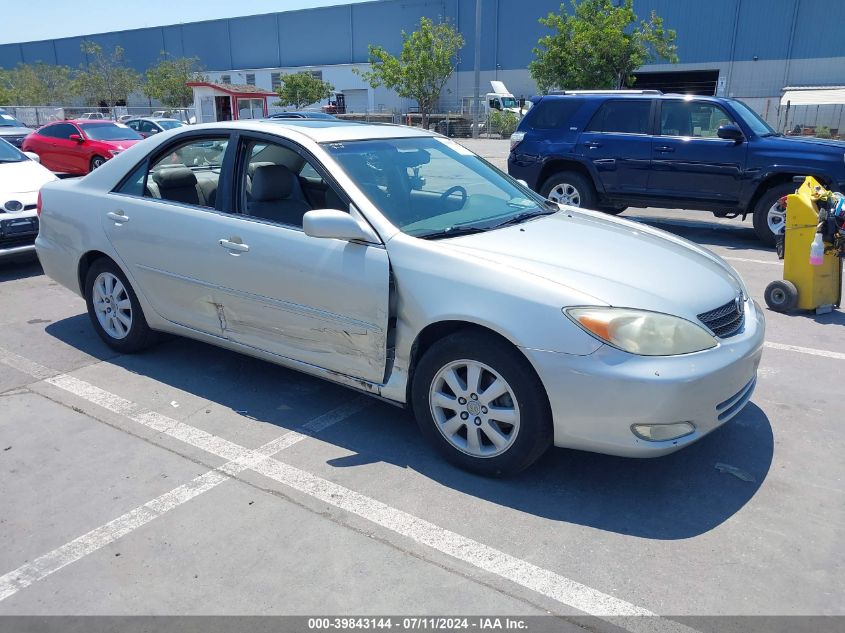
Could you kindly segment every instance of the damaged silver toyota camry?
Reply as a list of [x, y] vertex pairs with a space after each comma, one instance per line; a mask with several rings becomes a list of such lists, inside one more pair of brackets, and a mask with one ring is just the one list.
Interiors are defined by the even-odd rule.
[[752, 397], [764, 336], [764, 317], [736, 272], [715, 254], [667, 233], [621, 219], [550, 203], [451, 140], [419, 129], [332, 121], [284, 120], [206, 124], [165, 132], [134, 146], [81, 180], [53, 182], [43, 187], [38, 209], [42, 221], [35, 247], [47, 275], [85, 298], [93, 327], [111, 348], [128, 354], [150, 345], [158, 331], [190, 337], [296, 369], [412, 408], [423, 434], [455, 464], [484, 474], [510, 474], [529, 466], [552, 445], [632, 457], [659, 456], [689, 445], [737, 415]]

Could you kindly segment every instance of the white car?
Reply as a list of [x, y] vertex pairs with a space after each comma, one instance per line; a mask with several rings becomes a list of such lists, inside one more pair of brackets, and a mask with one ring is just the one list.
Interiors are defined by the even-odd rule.
[[548, 202], [450, 139], [415, 128], [331, 121], [262, 120], [206, 124], [161, 133], [134, 146], [81, 180], [48, 184], [42, 192], [41, 229], [35, 246], [46, 274], [85, 298], [93, 327], [118, 352], [134, 352], [152, 343], [155, 330], [180, 334], [306, 372], [412, 408], [423, 433], [456, 464], [486, 474], [512, 473], [530, 465], [552, 445], [626, 456], [658, 456], [689, 445], [737, 415], [752, 396], [764, 337], [764, 316], [735, 271], [718, 256], [683, 239], [636, 223]]
[[0, 138], [0, 259], [34, 251], [34, 244], [38, 229], [38, 220], [36, 214], [37, 199], [40, 188], [46, 183], [57, 179], [53, 173], [40, 165], [38, 156], [32, 153], [26, 154]]

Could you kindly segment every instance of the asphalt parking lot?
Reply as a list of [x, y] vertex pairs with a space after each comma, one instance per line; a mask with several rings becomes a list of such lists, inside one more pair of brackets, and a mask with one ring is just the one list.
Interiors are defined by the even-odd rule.
[[[558, 629], [584, 613], [603, 617], [581, 624], [595, 630], [612, 625], [614, 616], [660, 615], [656, 630], [673, 630], [678, 619], [700, 630], [721, 630], [719, 621], [687, 621], [684, 616], [845, 615], [844, 478], [841, 397], [845, 352], [844, 313], [780, 315], [767, 310], [767, 342], [756, 393], [742, 414], [692, 447], [663, 458], [636, 461], [554, 448], [531, 470], [506, 480], [483, 479], [448, 466], [424, 443], [409, 413], [296, 372], [192, 341], [172, 338], [137, 356], [116, 356], [97, 338], [85, 312], [85, 302], [42, 275], [37, 261], [0, 264], [0, 615], [114, 614], [407, 615], [553, 615]], [[763, 288], [782, 273], [776, 254], [758, 245], [750, 221], [716, 220], [707, 213], [633, 208], [623, 214], [710, 247], [741, 272], [754, 299], [763, 304]], [[507, 141], [466, 141], [466, 145], [503, 167]], [[623, 266], [625, 254], [610, 251], [609, 260]], [[640, 621], [624, 621], [624, 627], [642, 631]]]

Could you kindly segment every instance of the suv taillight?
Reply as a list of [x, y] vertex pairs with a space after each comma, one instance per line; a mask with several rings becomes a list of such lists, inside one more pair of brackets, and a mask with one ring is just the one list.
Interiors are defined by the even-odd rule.
[[518, 131], [512, 134], [510, 138], [510, 150], [513, 151], [524, 138], [526, 132]]
[[42, 211], [42, 195], [40, 191], [39, 190], [37, 197], [37, 207], [36, 205], [37, 216], [40, 218]]

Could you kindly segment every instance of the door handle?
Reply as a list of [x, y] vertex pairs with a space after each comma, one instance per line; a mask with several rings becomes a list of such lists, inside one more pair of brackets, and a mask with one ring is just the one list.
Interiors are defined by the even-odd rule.
[[225, 239], [220, 239], [218, 242], [220, 246], [221, 246], [232, 252], [232, 254], [236, 254], [242, 252], [249, 252], [249, 246], [240, 242], [232, 241]]
[[584, 144], [585, 146], [586, 147], [590, 149], [597, 148], [601, 147], [603, 145], [601, 143], [594, 141], [589, 141]]
[[111, 212], [107, 213], [107, 217], [112, 220], [117, 224], [122, 224], [129, 221], [129, 217], [125, 215], [124, 211], [118, 210], [119, 211]]
[[669, 146], [660, 146], [655, 148], [655, 151], [663, 153], [669, 153], [674, 152], [674, 148]]

